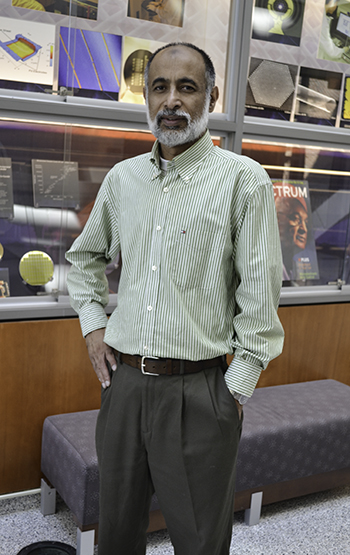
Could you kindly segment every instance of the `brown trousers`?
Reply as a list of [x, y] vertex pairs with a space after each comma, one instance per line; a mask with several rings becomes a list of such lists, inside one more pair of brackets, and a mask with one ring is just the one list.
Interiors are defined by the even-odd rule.
[[144, 555], [146, 551], [146, 535], [151, 497], [156, 492], [176, 555], [228, 555], [233, 522], [234, 488], [236, 459], [242, 424], [233, 398], [228, 390], [220, 367], [204, 370], [198, 373], [179, 376], [145, 376], [138, 370], [120, 362], [111, 380], [111, 386], [102, 392], [102, 401], [96, 429], [96, 441], [100, 475], [99, 555]]

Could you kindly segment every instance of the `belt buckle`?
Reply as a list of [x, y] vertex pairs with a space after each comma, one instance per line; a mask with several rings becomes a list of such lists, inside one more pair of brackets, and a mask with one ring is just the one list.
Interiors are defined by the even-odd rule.
[[149, 356], [142, 356], [141, 361], [141, 372], [145, 375], [155, 376], [159, 376], [161, 374], [153, 373], [145, 371], [145, 359], [159, 359], [159, 357]]

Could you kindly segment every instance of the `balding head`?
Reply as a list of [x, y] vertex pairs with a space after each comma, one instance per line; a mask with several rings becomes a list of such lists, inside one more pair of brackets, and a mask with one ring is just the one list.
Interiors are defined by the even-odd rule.
[[207, 91], [211, 91], [215, 85], [215, 81], [216, 77], [215, 70], [211, 59], [206, 52], [198, 47], [191, 43], [183, 42], [173, 42], [161, 47], [153, 53], [149, 60], [145, 70], [144, 77], [146, 91], [148, 88], [149, 72], [152, 62], [157, 55], [161, 52], [169, 48], [183, 47], [190, 48], [194, 50], [200, 54], [203, 60], [204, 66], [206, 86]]

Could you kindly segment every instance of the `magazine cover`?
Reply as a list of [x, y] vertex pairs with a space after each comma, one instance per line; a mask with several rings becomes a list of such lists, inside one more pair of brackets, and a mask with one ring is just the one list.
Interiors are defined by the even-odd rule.
[[312, 233], [311, 212], [308, 183], [304, 181], [278, 180], [272, 180], [280, 235], [283, 260], [283, 281], [289, 281], [308, 280], [319, 279], [319, 274], [315, 242]]

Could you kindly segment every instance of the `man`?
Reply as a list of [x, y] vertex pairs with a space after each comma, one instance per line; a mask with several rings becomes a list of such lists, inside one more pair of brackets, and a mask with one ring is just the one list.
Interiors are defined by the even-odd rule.
[[[208, 113], [213, 111], [218, 97], [214, 69], [208, 56], [192, 44], [169, 44], [151, 56], [145, 75], [145, 92], [150, 128], [158, 140], [150, 153], [117, 164], [106, 177], [84, 230], [66, 256], [73, 263], [68, 282], [73, 305], [79, 314], [91, 361], [102, 386], [102, 399], [96, 434], [100, 474], [99, 555], [144, 555], [150, 499], [155, 489], [177, 555], [228, 555], [232, 529], [235, 465], [242, 421], [242, 403], [252, 394], [262, 369], [282, 350], [283, 332], [276, 313], [282, 277], [280, 246], [271, 182], [262, 168], [255, 162], [214, 146], [207, 130]], [[107, 285], [104, 273], [105, 266], [121, 250], [123, 260], [117, 306], [108, 323], [103, 308], [107, 301]], [[233, 352], [236, 356], [226, 373], [225, 354]]]

